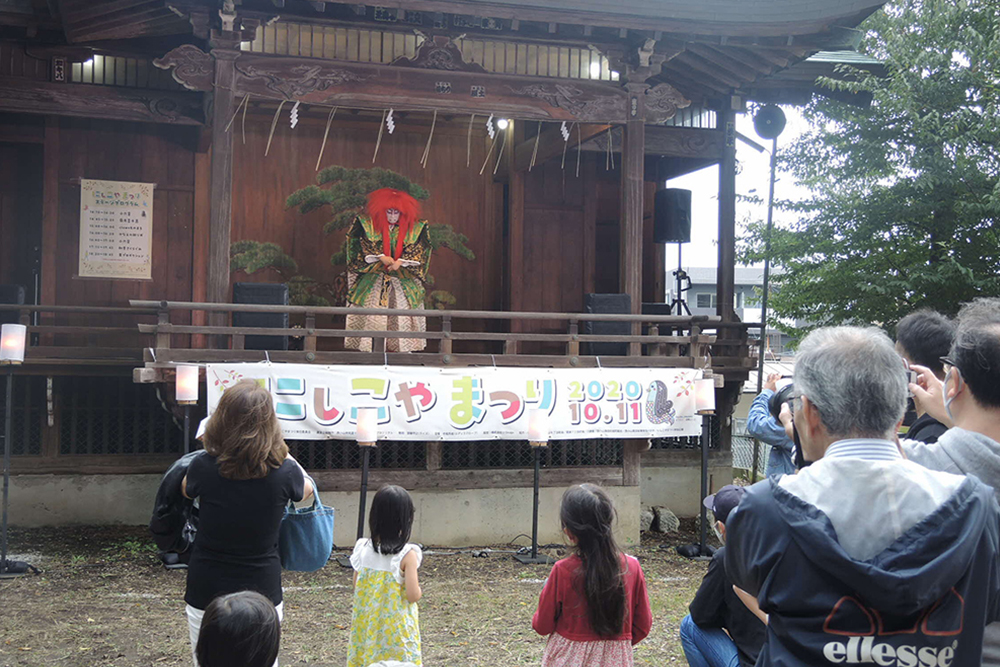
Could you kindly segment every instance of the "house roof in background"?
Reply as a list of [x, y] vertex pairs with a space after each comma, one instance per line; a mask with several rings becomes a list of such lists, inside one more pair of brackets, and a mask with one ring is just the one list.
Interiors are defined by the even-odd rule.
[[[737, 286], [742, 285], [763, 285], [763, 267], [735, 267], [735, 283]], [[687, 267], [686, 270], [691, 279], [692, 285], [715, 285], [717, 278], [717, 269], [714, 267]], [[778, 269], [772, 268], [772, 275], [780, 272]]]

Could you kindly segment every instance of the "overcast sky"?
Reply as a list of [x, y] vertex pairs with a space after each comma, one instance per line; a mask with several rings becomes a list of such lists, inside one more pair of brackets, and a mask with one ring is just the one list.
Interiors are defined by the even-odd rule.
[[[690, 189], [692, 193], [692, 242], [683, 246], [683, 263], [685, 267], [716, 267], [718, 263], [718, 166], [712, 166], [667, 182], [668, 187]], [[741, 113], [737, 118], [737, 131], [767, 148], [767, 152], [761, 153], [737, 139], [737, 160], [739, 168], [736, 180], [737, 193], [744, 195], [757, 195], [766, 201], [768, 190], [770, 140], [761, 139], [755, 132], [751, 116]], [[785, 106], [787, 126], [778, 139], [778, 151], [803, 132], [808, 125], [795, 108]], [[774, 193], [777, 198], [798, 198], [807, 193], [795, 185], [792, 175], [778, 171]], [[751, 211], [747, 204], [736, 202], [737, 238], [744, 233], [742, 222]], [[668, 273], [677, 268], [677, 244], [668, 244], [666, 262]], [[754, 213], [756, 218], [765, 219], [766, 205]], [[781, 223], [780, 215], [775, 215], [775, 221]]]

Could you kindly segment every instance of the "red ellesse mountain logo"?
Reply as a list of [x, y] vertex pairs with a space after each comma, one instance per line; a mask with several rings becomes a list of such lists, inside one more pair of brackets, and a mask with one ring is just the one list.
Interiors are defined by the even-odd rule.
[[867, 607], [856, 598], [849, 596], [842, 597], [834, 606], [824, 622], [823, 631], [829, 634], [850, 637], [881, 636], [922, 633], [926, 636], [943, 637], [961, 635], [964, 623], [964, 598], [952, 587], [945, 595], [928, 608], [908, 617], [892, 616], [884, 616], [878, 610]]

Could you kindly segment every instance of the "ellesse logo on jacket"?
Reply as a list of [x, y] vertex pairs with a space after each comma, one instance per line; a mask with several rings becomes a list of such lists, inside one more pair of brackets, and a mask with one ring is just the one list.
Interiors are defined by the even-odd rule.
[[823, 629], [826, 634], [841, 636], [842, 640], [829, 641], [823, 645], [823, 656], [830, 664], [874, 664], [883, 667], [951, 667], [959, 644], [957, 639], [946, 639], [961, 635], [964, 622], [965, 603], [962, 596], [953, 588], [940, 599], [924, 611], [907, 618], [885, 617], [876, 610], [867, 607], [854, 597], [845, 596], [838, 601], [825, 620]]

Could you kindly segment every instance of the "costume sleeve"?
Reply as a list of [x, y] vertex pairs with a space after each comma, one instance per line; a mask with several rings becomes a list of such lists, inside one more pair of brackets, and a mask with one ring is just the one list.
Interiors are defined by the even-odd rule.
[[383, 266], [380, 262], [369, 264], [365, 261], [365, 257], [370, 254], [378, 255], [382, 254], [382, 250], [377, 243], [368, 238], [362, 218], [356, 218], [348, 233], [346, 241], [346, 257], [348, 270], [354, 273], [369, 273], [381, 271]]
[[560, 583], [561, 579], [560, 574], [562, 568], [557, 563], [553, 568], [548, 577], [541, 593], [537, 609], [532, 620], [532, 628], [539, 634], [543, 636], [551, 635], [555, 630], [562, 606]]
[[776, 421], [770, 413], [768, 403], [774, 392], [765, 390], [752, 401], [747, 420], [747, 430], [748, 434], [770, 445], [784, 450], [790, 454], [794, 455], [794, 443], [787, 435], [782, 425]]
[[652, 624], [652, 613], [643, 571], [636, 560], [635, 565], [638, 570], [635, 590], [633, 596], [632, 625], [631, 632], [632, 636], [631, 641], [633, 645], [639, 643], [649, 634]]
[[689, 610], [692, 620], [697, 625], [704, 628], [721, 628], [724, 624], [725, 596], [726, 589], [730, 584], [726, 576], [724, 560], [718, 557], [713, 557], [709, 564], [708, 569], [694, 598], [689, 606]]
[[420, 280], [422, 282], [426, 281], [427, 273], [432, 249], [430, 244], [428, 227], [425, 223], [423, 228], [414, 243], [404, 245], [401, 259], [420, 262], [419, 266], [407, 267], [400, 269], [400, 274], [407, 278]]

